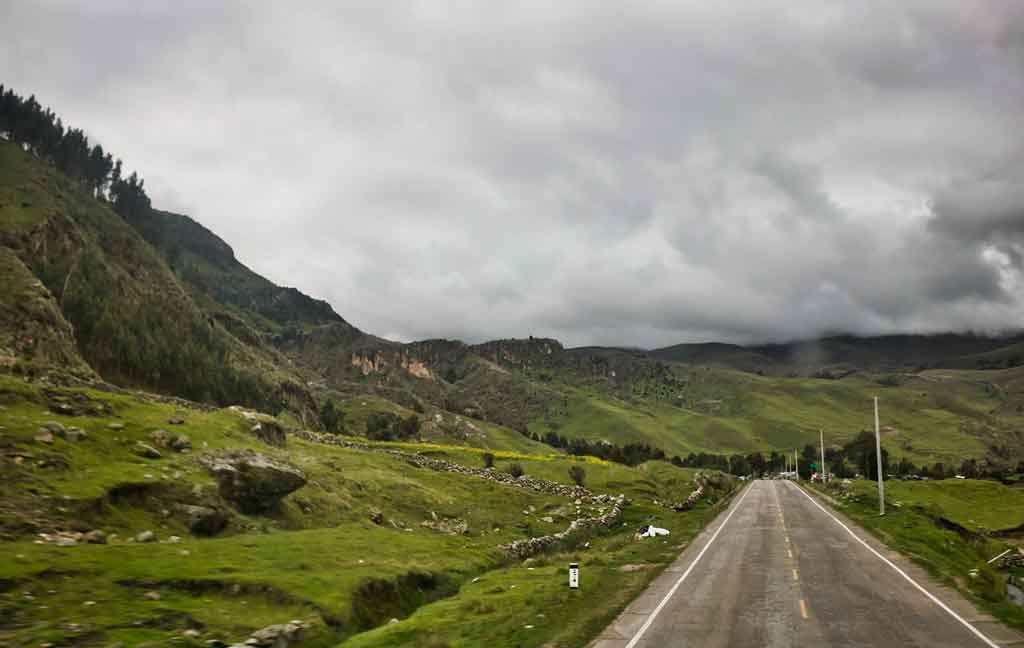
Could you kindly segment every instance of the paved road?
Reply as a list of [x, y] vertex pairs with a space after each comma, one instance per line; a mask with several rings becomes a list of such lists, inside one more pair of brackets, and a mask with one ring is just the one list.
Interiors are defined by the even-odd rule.
[[979, 612], [956, 592], [933, 584], [923, 571], [871, 538], [868, 534], [788, 481], [755, 481], [681, 555], [593, 644], [594, 648], [702, 647], [875, 646], [972, 647], [1024, 645], [1024, 638]]

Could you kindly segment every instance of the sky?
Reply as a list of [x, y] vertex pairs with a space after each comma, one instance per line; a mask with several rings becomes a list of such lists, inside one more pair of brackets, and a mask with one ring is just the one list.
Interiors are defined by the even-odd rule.
[[569, 345], [661, 346], [694, 341], [761, 342], [807, 338], [831, 332], [868, 334], [951, 331], [1000, 332], [1024, 324], [1024, 3], [1001, 0], [680, 2], [268, 2], [69, 2], [10, 0], [0, 4], [0, 82], [39, 99], [140, 172], [156, 207], [188, 214], [217, 233], [258, 273], [327, 301], [347, 320], [367, 332], [400, 340], [446, 337], [471, 340], [550, 335]]

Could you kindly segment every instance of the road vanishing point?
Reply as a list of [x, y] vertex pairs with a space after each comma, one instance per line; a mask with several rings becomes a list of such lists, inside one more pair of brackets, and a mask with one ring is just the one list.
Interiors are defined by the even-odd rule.
[[616, 620], [594, 642], [591, 648], [856, 646], [861, 647], [918, 646], [931, 648], [1024, 646], [1024, 636], [982, 613], [956, 591], [936, 584], [921, 570], [790, 481], [757, 480], [750, 484]]

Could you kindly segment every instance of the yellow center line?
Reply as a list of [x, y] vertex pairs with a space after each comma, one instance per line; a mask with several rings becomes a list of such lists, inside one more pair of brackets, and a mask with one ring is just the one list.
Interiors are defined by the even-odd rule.
[[799, 603], [801, 615], [804, 620], [808, 619], [807, 607], [804, 599], [799, 599]]

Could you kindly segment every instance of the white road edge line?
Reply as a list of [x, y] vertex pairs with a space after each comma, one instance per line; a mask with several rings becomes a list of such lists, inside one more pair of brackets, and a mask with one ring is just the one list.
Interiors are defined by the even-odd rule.
[[794, 485], [797, 490], [823, 512], [831, 518], [857, 541], [877, 557], [897, 572], [917, 589], [964, 626], [991, 648], [1000, 648], [997, 644], [983, 634], [969, 622], [956, 613], [892, 562], [883, 556], [866, 542], [858, 536], [846, 525], [821, 505], [801, 488]]
[[697, 564], [739, 507], [754, 485], [752, 483], [745, 491], [721, 524], [699, 553], [654, 610], [650, 613], [647, 619], [624, 648], [634, 648], [666, 604], [675, 593]]

